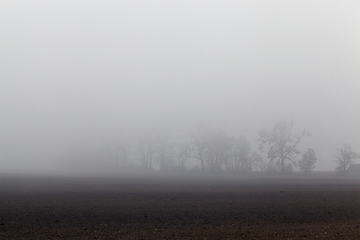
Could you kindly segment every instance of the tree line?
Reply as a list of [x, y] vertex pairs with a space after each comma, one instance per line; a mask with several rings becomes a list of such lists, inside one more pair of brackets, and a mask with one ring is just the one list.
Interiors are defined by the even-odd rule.
[[[315, 150], [313, 148], [309, 148], [303, 153], [301, 159], [296, 159], [300, 153], [298, 147], [299, 143], [306, 137], [310, 137], [311, 133], [304, 130], [299, 134], [294, 132], [294, 123], [282, 120], [276, 123], [271, 130], [261, 130], [258, 134], [258, 151], [253, 150], [248, 140], [243, 136], [231, 136], [220, 130], [210, 128], [203, 124], [198, 124], [186, 139], [181, 139], [173, 137], [170, 131], [164, 128], [154, 131], [144, 132], [135, 137], [131, 138], [128, 136], [120, 136], [117, 141], [112, 142], [108, 149], [102, 150], [106, 154], [101, 154], [103, 162], [105, 158], [110, 162], [115, 163], [118, 167], [125, 168], [136, 161], [141, 169], [145, 170], [176, 171], [186, 171], [188, 163], [197, 163], [193, 168], [200, 172], [204, 172], [217, 173], [221, 172], [234, 173], [250, 173], [254, 171], [265, 171], [275, 173], [285, 174], [290, 173], [297, 167], [306, 174], [312, 171], [317, 161]], [[349, 143], [336, 150], [335, 161], [338, 165], [336, 169], [340, 174], [345, 174], [348, 168], [360, 155], [352, 151]], [[261, 153], [267, 152], [267, 161], [263, 159]]]

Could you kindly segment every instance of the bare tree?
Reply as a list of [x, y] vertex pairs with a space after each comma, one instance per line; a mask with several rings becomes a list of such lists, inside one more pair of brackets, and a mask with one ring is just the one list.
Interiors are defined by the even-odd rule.
[[243, 171], [248, 171], [248, 164], [251, 152], [251, 148], [250, 144], [245, 137], [241, 136], [240, 136], [234, 139], [234, 147], [232, 157], [233, 155], [234, 169], [237, 172]]
[[360, 155], [352, 151], [351, 148], [350, 144], [346, 145], [344, 144], [342, 148], [338, 148], [335, 157], [336, 158], [334, 161], [339, 164], [338, 165], [336, 169], [340, 174], [345, 174], [348, 167], [352, 164], [353, 164], [355, 159], [360, 158]]
[[169, 164], [170, 153], [169, 152], [171, 147], [170, 140], [170, 131], [167, 129], [158, 129], [157, 134], [158, 155], [159, 156], [160, 170], [164, 170], [167, 164]]
[[116, 163], [116, 164], [119, 168], [120, 164], [121, 164], [122, 167], [126, 167], [130, 153], [130, 139], [128, 135], [124, 134], [122, 135], [113, 141], [110, 147], [110, 157], [111, 159], [115, 159]]
[[201, 171], [204, 172], [205, 170], [205, 164], [206, 156], [205, 158], [206, 150], [206, 144], [207, 132], [205, 127], [203, 124], [199, 124], [196, 128], [192, 133], [192, 144], [194, 147], [195, 153], [195, 157], [200, 161], [201, 167]]
[[251, 151], [251, 147], [250, 144], [245, 137], [241, 136], [238, 137], [233, 139], [232, 143], [231, 154], [231, 166], [233, 166], [233, 170], [236, 172], [250, 172], [254, 169], [252, 168], [255, 163], [259, 163], [262, 162], [262, 157], [257, 153], [253, 151]]
[[230, 154], [231, 147], [230, 143], [231, 139], [225, 132], [221, 131], [212, 131], [207, 135], [206, 142], [206, 151], [205, 153], [207, 165], [208, 166], [210, 171], [213, 172], [221, 172], [222, 170], [222, 166], [228, 161]]
[[263, 161], [263, 159], [260, 154], [254, 151], [252, 151], [249, 157], [248, 164], [248, 171], [251, 172], [253, 171], [253, 165], [256, 164], [258, 165], [262, 163]]
[[144, 169], [152, 169], [153, 167], [153, 163], [154, 157], [156, 150], [156, 143], [152, 135], [146, 134], [148, 135], [140, 136], [138, 139], [138, 152], [141, 164]]
[[178, 167], [182, 168], [180, 169], [185, 169], [185, 162], [189, 159], [190, 159], [192, 155], [194, 150], [192, 145], [189, 143], [185, 143], [187, 142], [180, 144], [180, 150], [178, 160]]
[[315, 155], [314, 149], [310, 148], [303, 154], [303, 155], [302, 159], [298, 163], [300, 170], [304, 171], [305, 174], [308, 174], [315, 166], [315, 164], [317, 160], [316, 153]]
[[289, 162], [289, 164], [293, 165], [297, 164], [294, 161], [294, 156], [300, 154], [296, 147], [301, 141], [304, 136], [310, 136], [310, 133], [305, 131], [300, 135], [292, 133], [293, 127], [293, 122], [288, 123], [286, 120], [282, 120], [275, 124], [275, 125], [271, 131], [266, 131], [264, 130], [259, 132], [259, 139], [260, 145], [259, 147], [262, 152], [264, 148], [264, 145], [268, 144], [269, 146], [268, 156], [271, 165], [275, 161], [281, 168], [281, 173], [286, 173], [286, 163]]
[[225, 168], [227, 172], [235, 172], [236, 162], [236, 161], [238, 158], [237, 146], [236, 142], [236, 138], [232, 137], [230, 137], [229, 140], [229, 153], [228, 158], [225, 164]]

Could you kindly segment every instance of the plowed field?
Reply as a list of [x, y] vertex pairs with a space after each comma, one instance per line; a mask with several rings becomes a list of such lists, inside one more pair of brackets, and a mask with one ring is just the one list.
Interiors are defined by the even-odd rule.
[[300, 179], [281, 177], [275, 179], [268, 177], [257, 179], [226, 178], [220, 177], [183, 177], [170, 180], [165, 177], [149, 177], [145, 178], [127, 177], [56, 177], [34, 176], [6, 176], [0, 178], [0, 239], [360, 239], [360, 184], [358, 179], [308, 179], [304, 177]]

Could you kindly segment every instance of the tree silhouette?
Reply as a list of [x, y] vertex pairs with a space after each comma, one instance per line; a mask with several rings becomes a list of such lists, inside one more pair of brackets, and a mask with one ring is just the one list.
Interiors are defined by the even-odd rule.
[[201, 171], [204, 172], [205, 170], [205, 164], [206, 156], [205, 158], [206, 148], [207, 134], [205, 126], [203, 124], [199, 124], [196, 128], [192, 133], [192, 145], [194, 146], [195, 152], [195, 157], [200, 161], [201, 165]]
[[351, 148], [350, 144], [346, 145], [345, 143], [342, 148], [338, 148], [335, 157], [336, 158], [334, 161], [339, 164], [338, 165], [336, 168], [337, 171], [341, 174], [345, 174], [348, 167], [352, 164], [353, 164], [355, 159], [360, 158], [360, 155], [352, 151]]
[[190, 144], [192, 143], [183, 142], [185, 143], [181, 143], [181, 145], [179, 147], [178, 164], [179, 167], [184, 170], [185, 168], [185, 162], [189, 159], [190, 159], [192, 155], [194, 150], [192, 145]]
[[225, 132], [221, 131], [212, 131], [207, 134], [206, 143], [206, 149], [205, 153], [207, 165], [210, 171], [213, 172], [221, 172], [222, 170], [222, 166], [226, 164], [229, 159], [230, 155], [230, 151], [231, 145], [230, 146], [231, 139]]
[[260, 144], [259, 149], [263, 152], [265, 144], [269, 145], [268, 157], [271, 165], [275, 160], [277, 165], [281, 167], [281, 173], [286, 173], [286, 163], [289, 162], [288, 164], [295, 165], [294, 156], [300, 154], [296, 147], [301, 141], [304, 136], [310, 136], [309, 132], [305, 131], [300, 135], [292, 133], [293, 129], [293, 122], [289, 122], [282, 120], [277, 122], [271, 131], [263, 130], [259, 132], [259, 140]]
[[262, 157], [257, 153], [251, 150], [250, 144], [244, 136], [240, 136], [236, 137], [229, 137], [228, 146], [229, 152], [226, 163], [226, 172], [252, 172], [253, 166], [255, 164], [262, 162]]
[[138, 137], [138, 152], [141, 164], [144, 169], [152, 169], [153, 167], [153, 162], [156, 150], [156, 142], [154, 138], [155, 137], [150, 134], [145, 134], [142, 136]]
[[169, 156], [169, 152], [171, 147], [170, 142], [171, 137], [170, 134], [170, 130], [166, 128], [161, 128], [160, 130], [159, 128], [156, 134], [156, 138], [158, 149], [158, 153], [160, 166], [160, 170], [164, 170], [167, 164], [169, 164], [169, 162], [167, 162]]
[[316, 155], [313, 148], [309, 148], [303, 155], [302, 159], [299, 162], [299, 166], [300, 170], [304, 171], [305, 173], [306, 174], [312, 170], [315, 166], [314, 164], [316, 163], [317, 159]]

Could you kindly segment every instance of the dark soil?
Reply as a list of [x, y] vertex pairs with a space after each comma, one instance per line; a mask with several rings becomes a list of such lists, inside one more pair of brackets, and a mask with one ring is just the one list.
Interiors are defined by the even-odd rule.
[[7, 176], [0, 178], [0, 239], [360, 239], [360, 185], [358, 180], [305, 179], [273, 179], [269, 178], [259, 179], [215, 178], [209, 179], [192, 177], [174, 180], [163, 178], [137, 178], [41, 177], [13, 177]]

